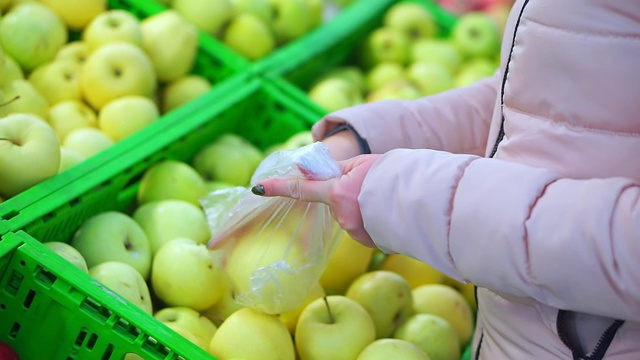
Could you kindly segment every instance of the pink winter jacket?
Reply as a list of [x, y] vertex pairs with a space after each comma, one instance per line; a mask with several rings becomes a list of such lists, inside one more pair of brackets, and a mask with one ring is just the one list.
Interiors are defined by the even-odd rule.
[[[603, 0], [516, 0], [505, 33], [500, 70], [496, 76], [467, 87], [414, 101], [381, 101], [338, 111], [323, 118], [313, 130], [318, 137], [340, 124], [347, 121], [368, 143], [373, 153], [385, 153], [367, 174], [359, 198], [365, 227], [378, 247], [390, 253], [405, 253], [428, 263], [455, 279], [476, 283], [479, 311], [474, 339], [474, 359], [590, 359], [627, 360], [640, 358], [640, 2]], [[499, 145], [492, 159], [494, 146], [500, 137]]]

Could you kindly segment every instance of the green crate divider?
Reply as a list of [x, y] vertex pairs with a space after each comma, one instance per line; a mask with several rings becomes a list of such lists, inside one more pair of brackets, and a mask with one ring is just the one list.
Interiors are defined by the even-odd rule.
[[[12, 223], [12, 219], [19, 214], [22, 209], [46, 196], [51, 192], [59, 189], [87, 173], [93, 172], [97, 168], [131, 148], [133, 144], [141, 139], [147, 131], [154, 132], [153, 127], [163, 127], [167, 123], [180, 122], [180, 117], [185, 115], [181, 108], [180, 115], [172, 114], [165, 114], [158, 121], [134, 135], [117, 143], [110, 148], [71, 169], [43, 181], [17, 195], [6, 200], [0, 204], [0, 235], [18, 229]], [[214, 88], [237, 76], [241, 77], [249, 74], [250, 63], [216, 43], [211, 41], [210, 37], [200, 34], [198, 55], [191, 73], [201, 75], [208, 79], [212, 84]], [[126, 9], [142, 19], [164, 10], [162, 6], [150, 0], [108, 0], [108, 7], [114, 9]], [[183, 105], [183, 108], [192, 106], [192, 103]]]
[[140, 178], [147, 169], [155, 163], [167, 159], [187, 161], [193, 158], [197, 151], [223, 133], [232, 132], [243, 136], [261, 149], [265, 149], [271, 145], [282, 142], [295, 133], [309, 129], [321, 114], [311, 110], [305, 103], [288, 96], [276, 85], [263, 79], [253, 78], [249, 81], [241, 77], [238, 82], [229, 83], [194, 101], [194, 106], [176, 112], [171, 116], [180, 124], [168, 124], [155, 127], [137, 137], [138, 141], [129, 143], [129, 150], [110, 159], [104, 158], [104, 163], [64, 187], [48, 194], [38, 201], [25, 207], [12, 220], [16, 229], [22, 229], [42, 242], [55, 240], [68, 242], [74, 231], [90, 216], [104, 210], [130, 211], [136, 204], [136, 194]]
[[126, 354], [133, 353], [148, 359], [182, 360], [214, 358], [207, 353], [119, 296], [101, 286], [87, 274], [73, 266], [26, 233], [21, 232], [5, 234], [0, 242], [0, 341], [7, 343], [19, 353], [21, 360], [60, 359], [124, 359]]

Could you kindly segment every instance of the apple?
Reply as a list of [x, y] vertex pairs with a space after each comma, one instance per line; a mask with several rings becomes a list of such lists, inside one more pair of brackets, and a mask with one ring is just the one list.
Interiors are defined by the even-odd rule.
[[7, 360], [20, 360], [20, 358], [17, 352], [8, 344], [0, 341], [0, 359]]
[[192, 68], [198, 51], [198, 30], [196, 26], [188, 22], [176, 10], [167, 10], [145, 18], [141, 23], [143, 38], [143, 47], [153, 64], [158, 80], [164, 82], [175, 80], [183, 76], [187, 75]]
[[228, 188], [232, 187], [236, 186], [235, 185], [220, 181], [206, 181], [205, 186], [206, 184], [207, 192], [210, 193], [219, 190]]
[[0, 118], [0, 196], [6, 199], [11, 197], [56, 174], [60, 163], [60, 144], [53, 129], [46, 122], [34, 115], [16, 113]]
[[393, 333], [413, 312], [413, 306], [412, 289], [406, 280], [401, 276], [394, 272], [382, 270], [377, 270], [364, 273], [355, 279], [348, 288], [345, 295], [361, 304], [370, 315], [374, 322], [376, 333], [376, 338], [390, 337]]
[[310, 8], [310, 20], [309, 30], [314, 28], [319, 25], [321, 25], [324, 19], [324, 14], [326, 9], [324, 0], [305, 0]]
[[366, 75], [363, 69], [357, 66], [353, 65], [340, 65], [333, 68], [325, 72], [325, 73], [321, 79], [328, 78], [341, 78], [345, 80], [351, 84], [356, 88], [363, 92], [366, 91]]
[[57, 60], [53, 60], [39, 65], [28, 75], [28, 80], [41, 95], [46, 98], [49, 105], [53, 105], [62, 101], [71, 100], [82, 100], [82, 96], [79, 77], [80, 71], [80, 66], [75, 61], [69, 60]]
[[277, 44], [284, 44], [300, 37], [308, 32], [313, 25], [313, 9], [306, 0], [268, 0], [272, 12], [271, 25]]
[[157, 82], [154, 66], [148, 56], [141, 48], [126, 42], [116, 42], [103, 45], [91, 53], [81, 68], [80, 81], [82, 92], [87, 102], [97, 110], [110, 101], [122, 96], [131, 95], [152, 96], [156, 90]]
[[56, 103], [49, 108], [49, 123], [55, 131], [60, 141], [64, 141], [68, 134], [74, 130], [79, 128], [88, 127], [97, 128], [97, 115], [95, 111], [85, 103], [79, 100], [69, 100]]
[[101, 152], [114, 145], [115, 141], [103, 131], [97, 128], [89, 127], [78, 127], [68, 133], [62, 141], [62, 147], [72, 150], [86, 158], [89, 158]]
[[102, 107], [98, 115], [98, 127], [117, 142], [135, 133], [153, 123], [160, 118], [160, 113], [158, 107], [154, 101], [148, 97], [137, 95], [129, 95], [120, 97], [110, 101]]
[[304, 308], [296, 325], [295, 338], [295, 344], [301, 360], [312, 359], [322, 359], [347, 360], [356, 359], [358, 355], [364, 348], [375, 340], [375, 326], [371, 317], [364, 307], [354, 300], [341, 295], [330, 295], [313, 301]]
[[74, 30], [80, 30], [89, 24], [91, 20], [106, 10], [107, 6], [107, 0], [40, 0], [40, 2], [49, 7], [61, 18], [69, 29]]
[[343, 78], [326, 78], [321, 80], [312, 86], [308, 93], [311, 100], [329, 112], [335, 111], [363, 103], [364, 101], [363, 96], [359, 88], [351, 84]]
[[466, 13], [459, 17], [451, 31], [450, 37], [460, 52], [464, 57], [489, 57], [493, 56], [500, 51], [501, 38], [499, 27], [489, 16], [482, 12], [475, 11]]
[[90, 51], [88, 44], [84, 41], [80, 40], [76, 40], [67, 43], [60, 48], [56, 54], [55, 60], [69, 60], [73, 61], [77, 64], [82, 65], [86, 60], [89, 55]]
[[84, 272], [88, 274], [88, 267], [86, 262], [84, 258], [80, 252], [70, 244], [58, 241], [52, 241], [48, 242], [44, 242], [43, 245], [69, 262]]
[[119, 261], [106, 261], [89, 267], [89, 275], [106, 287], [141, 309], [152, 316], [153, 306], [148, 285], [139, 271], [128, 263]]
[[388, 84], [401, 80], [408, 80], [404, 66], [397, 62], [389, 61], [382, 61], [373, 66], [366, 74], [366, 88], [369, 92], [377, 90]]
[[474, 315], [477, 311], [476, 294], [475, 288], [475, 284], [469, 282], [467, 283], [463, 283], [450, 278], [444, 282], [445, 284], [453, 287], [459, 291], [465, 299], [470, 306]]
[[376, 90], [369, 93], [365, 99], [365, 103], [384, 100], [410, 100], [419, 98], [421, 96], [416, 86], [409, 81], [398, 80], [400, 81], [395, 81], [382, 86]]
[[224, 277], [221, 285], [222, 291], [221, 298], [210, 307], [200, 312], [200, 313], [208, 318], [217, 326], [223, 323], [231, 314], [240, 309], [245, 307], [247, 307], [235, 301], [235, 295], [232, 287], [229, 282], [228, 278]]
[[422, 4], [415, 2], [403, 1], [405, 2], [399, 2], [393, 5], [385, 12], [383, 20], [383, 26], [394, 28], [399, 30], [406, 34], [410, 41], [414, 41], [418, 39], [431, 38], [435, 37], [438, 33], [438, 25], [435, 16]]
[[2, 74], [3, 75], [0, 79], [0, 88], [5, 86], [13, 82], [14, 80], [23, 79], [25, 78], [24, 72], [18, 63], [8, 54], [4, 53], [3, 59], [4, 61], [4, 66]]
[[276, 40], [267, 23], [256, 15], [246, 13], [234, 16], [226, 28], [222, 37], [222, 41], [229, 47], [248, 59], [252, 61], [260, 59], [271, 53], [276, 46]]
[[230, 0], [234, 10], [233, 15], [237, 16], [241, 14], [251, 14], [258, 17], [268, 25], [269, 25], [271, 18], [271, 9], [269, 5], [268, 0]]
[[335, 249], [329, 258], [327, 266], [320, 279], [320, 283], [327, 292], [340, 293], [344, 293], [352, 282], [358, 277], [367, 271], [373, 255], [374, 248], [367, 247], [352, 239], [346, 231], [342, 231]]
[[87, 46], [90, 52], [95, 51], [103, 45], [116, 42], [125, 42], [138, 47], [142, 47], [143, 41], [143, 34], [140, 21], [137, 17], [130, 12], [122, 9], [113, 9], [102, 12], [93, 18], [89, 24], [83, 29], [81, 39]]
[[410, 49], [409, 62], [416, 62], [420, 61], [433, 62], [437, 63], [446, 67], [452, 74], [456, 72], [462, 62], [462, 56], [451, 40], [445, 39], [428, 38], [414, 41], [411, 45]]
[[293, 339], [285, 326], [276, 315], [265, 314], [250, 308], [242, 308], [232, 313], [218, 328], [210, 341], [209, 352], [218, 359], [250, 359], [273, 360], [292, 360], [296, 359]]
[[426, 313], [439, 316], [445, 320], [456, 330], [461, 348], [467, 345], [473, 335], [474, 323], [474, 314], [470, 306], [462, 294], [452, 287], [442, 284], [424, 284], [413, 289], [412, 293], [414, 301], [413, 308], [416, 313]]
[[408, 79], [414, 84], [422, 96], [428, 96], [452, 89], [454, 86], [454, 76], [446, 67], [437, 63], [425, 61], [418, 61], [410, 64], [406, 70]]
[[212, 84], [208, 79], [200, 75], [194, 74], [189, 74], [167, 83], [161, 90], [161, 112], [164, 114], [197, 98], [198, 98], [211, 90]]
[[461, 350], [457, 333], [453, 327], [445, 320], [437, 315], [422, 313], [416, 313], [409, 318], [394, 332], [393, 337], [413, 343], [422, 349], [428, 356], [432, 360], [458, 360], [461, 356]]
[[150, 281], [155, 294], [164, 303], [168, 306], [183, 306], [199, 311], [207, 309], [217, 302], [221, 297], [224, 284], [224, 273], [214, 262], [214, 254], [205, 245], [188, 238], [175, 238], [161, 245], [153, 258]]
[[292, 150], [300, 148], [314, 143], [313, 136], [311, 130], [307, 130], [296, 133], [288, 138], [283, 144], [283, 150]]
[[48, 7], [38, 2], [30, 1], [13, 5], [8, 12], [0, 18], [0, 44], [5, 52], [11, 56], [25, 71], [29, 71], [37, 66], [54, 58], [56, 52], [68, 41], [68, 31], [61, 19]]
[[443, 283], [445, 275], [428, 264], [403, 254], [388, 254], [380, 265], [378, 269], [396, 272], [407, 280], [412, 289], [421, 285], [437, 283]]
[[141, 178], [137, 194], [137, 201], [139, 205], [158, 200], [175, 199], [187, 201], [199, 207], [199, 201], [207, 192], [205, 181], [195, 169], [187, 163], [175, 160], [163, 160], [154, 164], [147, 169]]
[[406, 64], [408, 60], [411, 41], [409, 37], [403, 32], [395, 28], [387, 27], [380, 27], [375, 29], [367, 35], [360, 55], [362, 64], [366, 70], [370, 69], [375, 65], [381, 62], [386, 61], [396, 62], [402, 65]]
[[62, 147], [61, 150], [61, 155], [59, 168], [57, 173], [61, 173], [78, 164], [86, 160], [86, 157], [80, 154], [73, 150]]
[[175, 330], [177, 328], [183, 329], [193, 334], [196, 339], [196, 344], [204, 350], [209, 351], [209, 345], [217, 327], [212, 321], [198, 312], [190, 308], [177, 306], [178, 307], [166, 307], [158, 311], [154, 314], [154, 318], [166, 325], [170, 328]]
[[171, 7], [176, 11], [181, 14], [184, 19], [197, 27], [206, 33], [216, 37], [233, 15], [234, 9], [231, 0], [172, 0]]
[[30, 81], [23, 79], [17, 79], [2, 88], [6, 101], [3, 107], [4, 114], [20, 113], [33, 114], [44, 120], [47, 120], [49, 116], [49, 109], [50, 105], [48, 101], [35, 87]]
[[132, 217], [143, 229], [147, 235], [149, 241], [152, 254], [156, 253], [162, 245], [173, 239], [178, 237], [191, 239], [200, 244], [206, 244], [211, 235], [206, 217], [204, 211], [199, 207], [190, 202], [182, 200], [170, 199], [166, 199], [145, 203], [137, 207], [134, 211]]
[[303, 302], [295, 309], [291, 311], [281, 313], [279, 316], [280, 319], [285, 325], [293, 337], [295, 334], [295, 330], [297, 322], [302, 312], [306, 306], [316, 299], [324, 297], [326, 294], [321, 284], [318, 282], [311, 290]]
[[358, 356], [355, 360], [385, 360], [392, 359], [415, 360], [431, 360], [427, 354], [419, 347], [413, 343], [405, 340], [390, 338], [385, 338], [381, 339], [378, 339], [368, 345]]
[[90, 269], [98, 264], [109, 261], [116, 261], [125, 263], [133, 267], [144, 279], [148, 279], [151, 266], [151, 253], [148, 239], [140, 225], [127, 214], [116, 211], [105, 211], [91, 216], [83, 222], [73, 235], [70, 244], [80, 252], [85, 259]]
[[198, 173], [207, 181], [212, 180], [219, 181], [238, 186], [247, 186], [252, 176], [264, 157], [263, 153], [253, 144], [238, 135], [230, 133], [225, 133], [196, 153], [193, 159], [193, 166]]
[[459, 87], [467, 86], [487, 77], [492, 76], [499, 66], [494, 61], [487, 58], [474, 58], [465, 61], [461, 64], [459, 69], [454, 78], [454, 86]]

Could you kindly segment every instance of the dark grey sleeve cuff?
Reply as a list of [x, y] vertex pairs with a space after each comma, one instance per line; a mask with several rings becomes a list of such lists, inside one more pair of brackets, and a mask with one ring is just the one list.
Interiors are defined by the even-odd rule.
[[339, 125], [335, 128], [326, 134], [323, 139], [325, 139], [342, 131], [348, 130], [354, 135], [358, 143], [360, 150], [361, 154], [372, 154], [367, 140], [362, 137], [352, 126], [346, 123], [344, 123]]

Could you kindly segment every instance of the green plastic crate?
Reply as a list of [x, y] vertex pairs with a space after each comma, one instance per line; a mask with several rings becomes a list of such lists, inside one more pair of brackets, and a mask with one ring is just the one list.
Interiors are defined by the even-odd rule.
[[[0, 235], [17, 228], [11, 224], [13, 218], [25, 207], [45, 197], [51, 192], [61, 188], [85, 174], [92, 172], [103, 164], [118, 156], [146, 136], [137, 134], [121, 141], [110, 148], [80, 164], [75, 167], [35, 185], [19, 194], [0, 203]], [[208, 37], [201, 35], [199, 41], [199, 49], [192, 72], [205, 77], [216, 87], [235, 76], [242, 76], [247, 73], [250, 66], [248, 62], [216, 44], [209, 41]], [[126, 9], [140, 18], [145, 18], [164, 9], [156, 3], [149, 0], [109, 0], [108, 7], [114, 9]], [[153, 132], [155, 127], [163, 128], [167, 123], [179, 122], [184, 113], [180, 115], [168, 114], [164, 115], [155, 123], [140, 131], [140, 133]], [[186, 104], [182, 107], [191, 107], [191, 104]]]
[[24, 232], [4, 234], [0, 243], [0, 341], [7, 343], [19, 353], [21, 360], [62, 359], [126, 359], [125, 354], [135, 353], [145, 359], [204, 359], [212, 357], [205, 352], [114, 293], [105, 290], [85, 273], [73, 266]]

